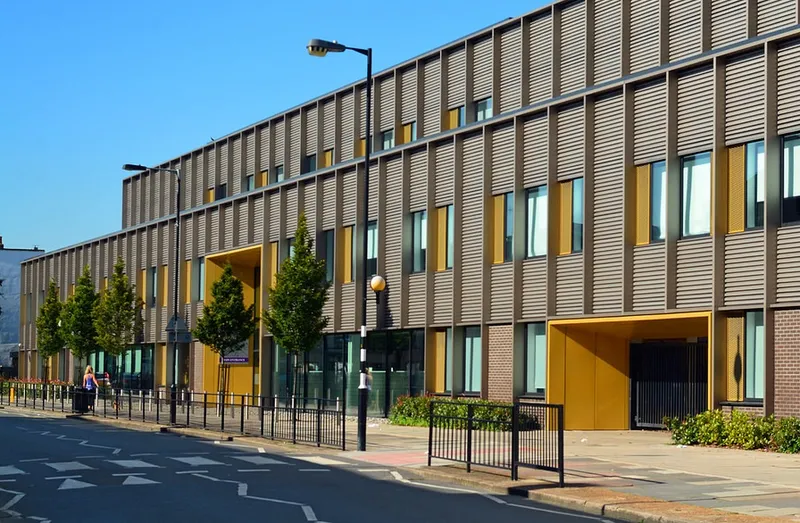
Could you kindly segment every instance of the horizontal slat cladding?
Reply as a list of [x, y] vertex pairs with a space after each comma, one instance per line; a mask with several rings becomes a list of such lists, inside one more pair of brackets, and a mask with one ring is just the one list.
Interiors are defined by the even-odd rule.
[[182, 170], [182, 189], [181, 187], [182, 195], [181, 201], [182, 205], [181, 209], [189, 209], [199, 204], [192, 201], [197, 191], [197, 188], [200, 184], [194, 172], [194, 166], [195, 162], [194, 157], [190, 156], [183, 159]]
[[322, 178], [322, 207], [321, 211], [322, 215], [322, 226], [323, 230], [329, 230], [335, 228], [336, 218], [336, 178], [333, 176]]
[[553, 90], [552, 81], [552, 65], [553, 57], [552, 28], [553, 22], [550, 13], [533, 18], [529, 23], [529, 87], [529, 103], [533, 103], [550, 98]]
[[148, 221], [153, 219], [153, 215], [152, 202], [153, 201], [151, 184], [152, 182], [152, 176], [146, 175], [144, 178], [142, 197], [144, 212], [143, 221]]
[[622, 277], [624, 229], [620, 209], [624, 207], [621, 188], [624, 182], [624, 159], [620, 145], [623, 141], [623, 123], [619, 115], [623, 113], [623, 97], [619, 95], [612, 98], [598, 100], [594, 107], [593, 182], [594, 186], [592, 191], [594, 222], [592, 239], [593, 295], [593, 313], [622, 313], [622, 302], [623, 282]]
[[204, 256], [208, 252], [207, 223], [207, 211], [195, 215], [198, 222], [197, 227], [198, 235], [197, 242], [197, 256]]
[[747, 8], [748, 0], [711, 0], [711, 44], [712, 48], [717, 48], [736, 41], [747, 39]]
[[491, 321], [511, 321], [513, 316], [513, 264], [509, 263], [495, 264], [491, 266], [491, 296], [490, 313]]
[[522, 27], [517, 25], [500, 33], [500, 96], [498, 105], [499, 113], [507, 112], [521, 107], [522, 99]]
[[272, 242], [280, 240], [280, 224], [281, 216], [280, 193], [276, 191], [269, 194], [269, 240]]
[[149, 243], [148, 244], [149, 229], [143, 229], [137, 238], [138, 241], [132, 254], [132, 258], [134, 261], [138, 260], [138, 264], [141, 270], [147, 268], [147, 258], [150, 251], [148, 247]]
[[317, 106], [314, 106], [307, 109], [306, 114], [306, 119], [304, 132], [305, 136], [305, 154], [308, 155], [317, 153], [318, 116]]
[[334, 149], [335, 143], [336, 106], [334, 98], [324, 102], [322, 106], [322, 126], [323, 124], [322, 134], [323, 146], [324, 150]]
[[777, 303], [797, 302], [800, 295], [800, 227], [783, 227], [778, 229], [777, 236], [777, 258], [776, 299]]
[[400, 101], [401, 105], [400, 110], [402, 123], [408, 123], [417, 120], [417, 71], [416, 67], [409, 67], [400, 72]]
[[211, 226], [210, 247], [211, 252], [215, 252], [219, 249], [220, 233], [219, 227], [220, 223], [220, 213], [219, 208], [215, 208], [211, 210], [210, 215]]
[[334, 332], [335, 299], [334, 294], [334, 287], [330, 286], [328, 292], [328, 298], [323, 307], [322, 316], [328, 318], [328, 324], [324, 332]]
[[439, 132], [441, 127], [441, 82], [441, 60], [437, 58], [429, 60], [424, 63], [423, 74], [423, 124], [420, 136], [430, 136]]
[[426, 149], [421, 149], [411, 153], [409, 160], [409, 210], [413, 212], [427, 209], [427, 166], [428, 154]]
[[223, 209], [223, 222], [221, 225], [221, 233], [223, 236], [223, 246], [225, 249], [229, 249], [233, 248], [234, 222], [233, 204], [226, 204]]
[[569, 315], [577, 315], [583, 313], [584, 273], [583, 268], [583, 254], [574, 254], [570, 255], [557, 257], [556, 262], [556, 314], [560, 316]]
[[[763, 303], [764, 277], [764, 234], [762, 230], [725, 235], [724, 243], [725, 256], [724, 277], [724, 305], [728, 307], [756, 305]], [[780, 261], [777, 272], [780, 276]]]
[[270, 130], [269, 126], [265, 126], [258, 129], [259, 137], [259, 150], [257, 153], [260, 159], [260, 167], [263, 171], [270, 167]]
[[584, 2], [578, 2], [563, 8], [561, 15], [560, 81], [560, 93], [564, 94], [584, 87], [586, 82], [586, 30], [585, 7]]
[[493, 41], [491, 37], [486, 37], [474, 42], [472, 67], [473, 81], [473, 100], [478, 100], [488, 97], [492, 95], [493, 57]]
[[169, 245], [175, 241], [170, 239], [170, 227], [159, 227], [159, 239], [161, 255], [160, 261], [164, 264], [168, 262], [171, 258], [170, 255], [170, 250]]
[[368, 206], [369, 220], [377, 220], [378, 216], [378, 204], [380, 191], [379, 180], [380, 177], [378, 161], [373, 161], [370, 165], [369, 188], [369, 202], [373, 202]]
[[[123, 216], [123, 228], [127, 228], [133, 224], [131, 215], [132, 207], [132, 183], [130, 180], [126, 180], [123, 185], [123, 189], [125, 205], [125, 212]], [[186, 202], [184, 202], [184, 208], [191, 207], [186, 205]]]
[[547, 182], [548, 132], [548, 119], [545, 112], [540, 115], [523, 121], [522, 167], [523, 173], [523, 183], [526, 188], [542, 185]]
[[393, 74], [380, 80], [380, 130], [382, 131], [394, 129], [395, 124], [395, 79]]
[[481, 321], [482, 297], [482, 284], [483, 236], [482, 232], [483, 201], [482, 194], [483, 174], [482, 170], [483, 160], [483, 140], [481, 135], [465, 138], [463, 146], [463, 170], [461, 212], [462, 238], [460, 247], [461, 273], [461, 315], [460, 322], [477, 322]]
[[194, 258], [196, 230], [197, 221], [194, 214], [185, 218], [180, 233], [181, 234], [184, 247], [184, 259], [189, 260]]
[[245, 135], [245, 176], [255, 174], [255, 160], [256, 156], [255, 145], [255, 132], [250, 132]]
[[347, 226], [355, 224], [356, 220], [356, 208], [357, 204], [356, 187], [356, 170], [351, 170], [344, 173], [342, 183], [343, 187], [342, 206], [342, 222], [343, 226]]
[[[285, 159], [285, 124], [282, 119], [274, 124], [274, 162], [274, 166], [284, 165]], [[284, 172], [288, 175], [288, 166], [284, 166]]]
[[466, 95], [465, 91], [466, 83], [466, 52], [463, 46], [461, 48], [451, 51], [446, 54], [447, 60], [447, 91], [448, 99], [447, 98], [448, 109], [465, 104]]
[[316, 190], [317, 185], [314, 180], [304, 184], [303, 191], [303, 212], [305, 216], [309, 233], [311, 238], [316, 238], [317, 227], [316, 226], [317, 215], [316, 204], [317, 199]]
[[669, 0], [669, 60], [673, 61], [696, 54], [701, 53], [701, 41], [702, 27], [701, 4], [703, 0]]
[[285, 238], [293, 238], [297, 227], [298, 207], [298, 191], [297, 186], [291, 186], [285, 192], [285, 203], [286, 207], [285, 212]]
[[164, 215], [163, 207], [162, 194], [164, 190], [162, 186], [163, 176], [163, 172], [159, 171], [153, 174], [153, 212], [153, 218], [158, 218]]
[[253, 241], [258, 243], [263, 242], [264, 236], [264, 202], [265, 200], [262, 194], [253, 198]]
[[439, 145], [435, 150], [435, 203], [437, 207], [453, 203], [454, 179], [454, 146], [451, 142], [443, 145]]
[[[219, 146], [217, 154], [219, 155], [219, 183], [222, 184], [228, 183], [228, 175], [230, 171], [229, 158], [229, 143], [227, 142]], [[229, 185], [228, 189], [230, 194], [231, 187]]]
[[621, 53], [622, 45], [622, 0], [595, 0], [594, 15], [594, 50], [593, 79], [595, 84], [620, 77], [621, 73], [622, 59]]
[[288, 168], [285, 172], [290, 176], [295, 176], [300, 174], [301, 148], [301, 135], [300, 114], [298, 113], [293, 116], [289, 117], [289, 149]]
[[635, 88], [633, 95], [633, 122], [634, 130], [633, 135], [634, 163], [639, 164], [656, 160], [661, 160], [665, 158], [666, 144], [666, 81], [658, 82]]
[[646, 311], [663, 310], [666, 304], [665, 285], [665, 258], [664, 243], [652, 243], [652, 244], [633, 247], [632, 310], [637, 311]]
[[355, 304], [354, 300], [355, 294], [355, 283], [350, 283], [346, 284], [342, 284], [340, 292], [340, 314], [343, 330], [348, 331], [354, 330], [355, 324]]
[[[359, 128], [359, 136], [356, 138], [363, 138], [366, 134], [366, 117], [367, 99], [366, 101], [367, 92], [364, 83], [364, 85], [358, 87], [358, 100]], [[374, 95], [375, 92], [373, 88], [372, 95]], [[373, 87], [375, 84], [373, 79]], [[374, 102], [373, 104], [373, 110], [374, 108]]]
[[713, 138], [714, 109], [713, 102], [713, 72], [711, 68], [705, 67], [690, 72], [678, 78], [677, 87], [677, 151], [679, 155], [703, 151], [711, 149]]
[[[408, 298], [407, 302], [408, 310], [408, 327], [424, 327], [426, 318], [426, 275], [422, 273], [409, 274], [408, 281]], [[396, 316], [393, 319], [393, 325], [399, 325]]]
[[500, 194], [512, 191], [514, 186], [514, 129], [513, 124], [507, 124], [492, 130], [492, 149], [491, 168], [492, 194]]
[[355, 116], [354, 95], [351, 91], [341, 97], [341, 115], [340, 119], [341, 133], [341, 145], [340, 156], [342, 161], [353, 160], [355, 139], [354, 120]]
[[765, 91], [764, 78], [764, 65], [763, 54], [759, 54], [732, 61], [725, 66], [725, 136], [727, 144], [741, 143], [746, 140], [762, 136], [764, 128], [764, 95]]
[[232, 166], [233, 180], [233, 194], [238, 194], [242, 192], [242, 173], [241, 169], [242, 165], [241, 163], [242, 159], [242, 145], [241, 138], [236, 137], [233, 142], [233, 162]]
[[800, 40], [779, 48], [777, 55], [777, 119], [778, 133], [784, 133], [800, 129]]
[[393, 320], [385, 326], [399, 326], [401, 317], [402, 271], [403, 242], [401, 240], [403, 233], [403, 221], [402, 198], [398, 197], [402, 192], [403, 179], [402, 172], [402, 159], [398, 157], [387, 162], [386, 167], [386, 195], [395, 195], [395, 197], [386, 197], [385, 228], [385, 234], [379, 235], [384, 242], [385, 266], [383, 270], [388, 283], [387, 290], [387, 320]]
[[796, 4], [795, 0], [757, 0], [757, 30], [758, 34], [762, 34], [784, 27], [794, 24], [796, 19]]
[[676, 295], [676, 308], [695, 308], [712, 306], [712, 242], [710, 237], [707, 238], [678, 240], [677, 244]]
[[437, 325], [445, 325], [453, 322], [453, 270], [448, 270], [434, 273], [433, 282], [433, 323]]
[[558, 111], [557, 117], [557, 176], [560, 181], [583, 176], [584, 168], [584, 109], [582, 104]]
[[659, 41], [660, 11], [651, 0], [631, 0], [630, 9], [630, 73], [637, 72], [659, 65], [660, 48]]
[[206, 157], [207, 183], [207, 188], [214, 188], [217, 182], [217, 152], [215, 148], [211, 148], [206, 150]]

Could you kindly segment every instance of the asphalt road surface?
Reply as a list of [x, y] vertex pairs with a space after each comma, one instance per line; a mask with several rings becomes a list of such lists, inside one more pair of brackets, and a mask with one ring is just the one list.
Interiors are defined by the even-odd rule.
[[433, 522], [483, 523], [528, 522], [569, 523], [612, 522], [608, 519], [577, 514], [510, 496], [492, 496], [460, 487], [417, 480], [403, 470], [372, 467], [320, 452], [312, 447], [293, 449], [293, 454], [282, 454], [269, 447], [263, 449], [157, 432], [132, 430], [82, 420], [58, 419], [0, 409], [0, 523], [11, 521], [67, 523], [103, 522], [112, 523], [159, 521], [226, 523], [230, 521], [294, 523], [384, 523]]

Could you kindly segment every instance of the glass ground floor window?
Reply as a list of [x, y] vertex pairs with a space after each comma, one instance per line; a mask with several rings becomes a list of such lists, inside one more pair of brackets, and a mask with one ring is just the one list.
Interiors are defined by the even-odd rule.
[[[89, 356], [88, 365], [92, 366], [96, 376], [101, 379], [108, 373], [112, 386], [116, 388], [139, 390], [152, 390], [154, 386], [154, 354], [155, 348], [154, 344], [132, 345], [125, 355], [118, 357], [112, 356], [101, 350]], [[75, 375], [82, 377], [86, 367], [78, 368], [76, 365]]]

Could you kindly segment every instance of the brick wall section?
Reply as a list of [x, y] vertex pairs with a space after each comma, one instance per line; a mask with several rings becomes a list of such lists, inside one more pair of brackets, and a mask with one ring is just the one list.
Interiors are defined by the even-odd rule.
[[736, 405], [726, 405], [721, 407], [724, 415], [729, 416], [734, 410], [740, 412], [744, 412], [753, 416], [764, 416], [764, 411], [763, 407], [742, 406]]
[[513, 325], [497, 325], [488, 327], [488, 388], [487, 393], [488, 399], [495, 401], [513, 401]]
[[774, 321], [774, 353], [775, 375], [775, 392], [774, 411], [776, 416], [800, 416], [800, 309], [775, 310]]

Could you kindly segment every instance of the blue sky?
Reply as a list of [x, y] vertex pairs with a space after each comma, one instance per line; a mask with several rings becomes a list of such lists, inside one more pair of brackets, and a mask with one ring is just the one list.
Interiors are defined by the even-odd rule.
[[304, 46], [310, 37], [334, 39], [353, 46], [373, 46], [376, 72], [504, 19], [529, 12], [547, 2], [510, 0], [494, 3], [447, 0], [406, 0], [402, 10], [378, 2], [346, 1], [310, 3], [245, 0], [211, 1], [203, 0], [138, 0], [128, 2], [32, 0], [0, 3], [0, 47], [3, 51], [0, 86], [0, 233], [7, 247], [24, 248], [36, 245], [50, 251], [121, 229], [121, 163], [161, 163], [228, 133], [365, 76], [363, 57], [351, 52], [322, 59], [307, 56]]

